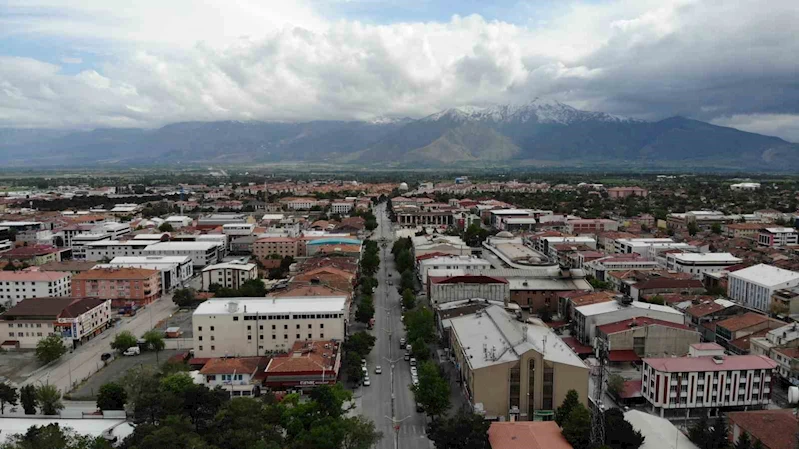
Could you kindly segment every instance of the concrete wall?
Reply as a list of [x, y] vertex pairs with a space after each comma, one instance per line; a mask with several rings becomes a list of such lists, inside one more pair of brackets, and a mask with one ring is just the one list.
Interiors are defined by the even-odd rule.
[[657, 325], [649, 325], [632, 328], [626, 331], [614, 333], [609, 336], [609, 350], [634, 350], [634, 338], [645, 337], [644, 354], [637, 354], [642, 357], [663, 357], [676, 355], [681, 356], [688, 353], [690, 345], [700, 342], [700, 334], [695, 331]]

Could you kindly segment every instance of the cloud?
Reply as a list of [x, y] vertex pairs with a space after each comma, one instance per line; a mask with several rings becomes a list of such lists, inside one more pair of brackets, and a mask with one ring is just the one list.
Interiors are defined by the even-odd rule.
[[[799, 16], [794, 0], [771, 0], [767, 9], [758, 1], [703, 2], [688, 0], [622, 0], [600, 3], [567, 3], [549, 17], [530, 17], [517, 23], [535, 23], [528, 27], [474, 16], [454, 16], [447, 22], [414, 22], [377, 25], [320, 16], [309, 2], [241, 2], [141, 1], [133, 9], [118, 1], [91, 1], [65, 4], [52, 0], [10, 0], [4, 11], [0, 6], [0, 35], [17, 39], [60, 39], [111, 54], [102, 64], [76, 74], [63, 73], [58, 66], [27, 58], [0, 58], [0, 122], [9, 126], [95, 127], [100, 126], [156, 126], [183, 120], [257, 119], [262, 120], [363, 119], [379, 116], [422, 116], [454, 105], [523, 101], [538, 96], [554, 98], [577, 107], [653, 120], [677, 114], [795, 139], [799, 132], [799, 87], [795, 83], [799, 60], [785, 56], [799, 53], [793, 30]], [[70, 57], [60, 62], [74, 64]]]
[[84, 61], [83, 60], [82, 58], [74, 57], [61, 57], [60, 61], [65, 64], [80, 64]]

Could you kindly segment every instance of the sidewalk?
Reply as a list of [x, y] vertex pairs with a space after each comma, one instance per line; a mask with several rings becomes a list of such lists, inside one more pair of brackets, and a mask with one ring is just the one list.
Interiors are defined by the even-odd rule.
[[463, 394], [461, 384], [457, 383], [458, 373], [453, 363], [448, 360], [443, 355], [443, 351], [439, 349], [436, 351], [439, 364], [442, 367], [446, 374], [445, 374], [450, 383], [450, 395], [451, 407], [447, 415], [452, 416], [462, 409], [471, 410], [471, 405]]

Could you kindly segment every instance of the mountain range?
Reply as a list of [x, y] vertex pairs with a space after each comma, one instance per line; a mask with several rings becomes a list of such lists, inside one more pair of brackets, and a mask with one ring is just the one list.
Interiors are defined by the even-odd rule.
[[632, 166], [693, 164], [701, 166], [764, 170], [799, 169], [799, 145], [777, 138], [714, 125], [682, 117], [674, 117], [652, 122], [620, 117], [604, 113], [579, 110], [559, 102], [536, 99], [524, 104], [450, 108], [420, 119], [402, 118], [381, 118], [370, 121], [312, 121], [299, 123], [222, 121], [174, 123], [157, 129], [106, 128], [88, 131], [0, 128], [0, 149], [5, 165], [10, 167], [109, 166], [197, 163], [228, 164], [282, 162], [320, 162], [340, 164], [367, 164], [401, 167], [445, 166], [455, 163], [478, 166], [555, 164], [565, 166], [607, 165], [622, 169]]

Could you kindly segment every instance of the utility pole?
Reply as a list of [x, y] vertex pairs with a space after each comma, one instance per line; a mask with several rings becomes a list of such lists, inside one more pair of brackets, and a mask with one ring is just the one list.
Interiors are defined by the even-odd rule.
[[596, 343], [597, 355], [599, 363], [598, 370], [596, 376], [593, 395], [594, 395], [594, 409], [591, 416], [592, 420], [591, 427], [590, 439], [593, 447], [598, 447], [604, 444], [605, 440], [605, 428], [602, 402], [604, 375], [605, 371], [606, 351], [605, 345], [603, 340], [597, 338]]
[[396, 419], [396, 417], [385, 416], [385, 418], [391, 420], [394, 432], [394, 449], [398, 449], [399, 443], [399, 436], [398, 438], [400, 427], [400, 423], [412, 417], [409, 415], [404, 418], [400, 419]]

